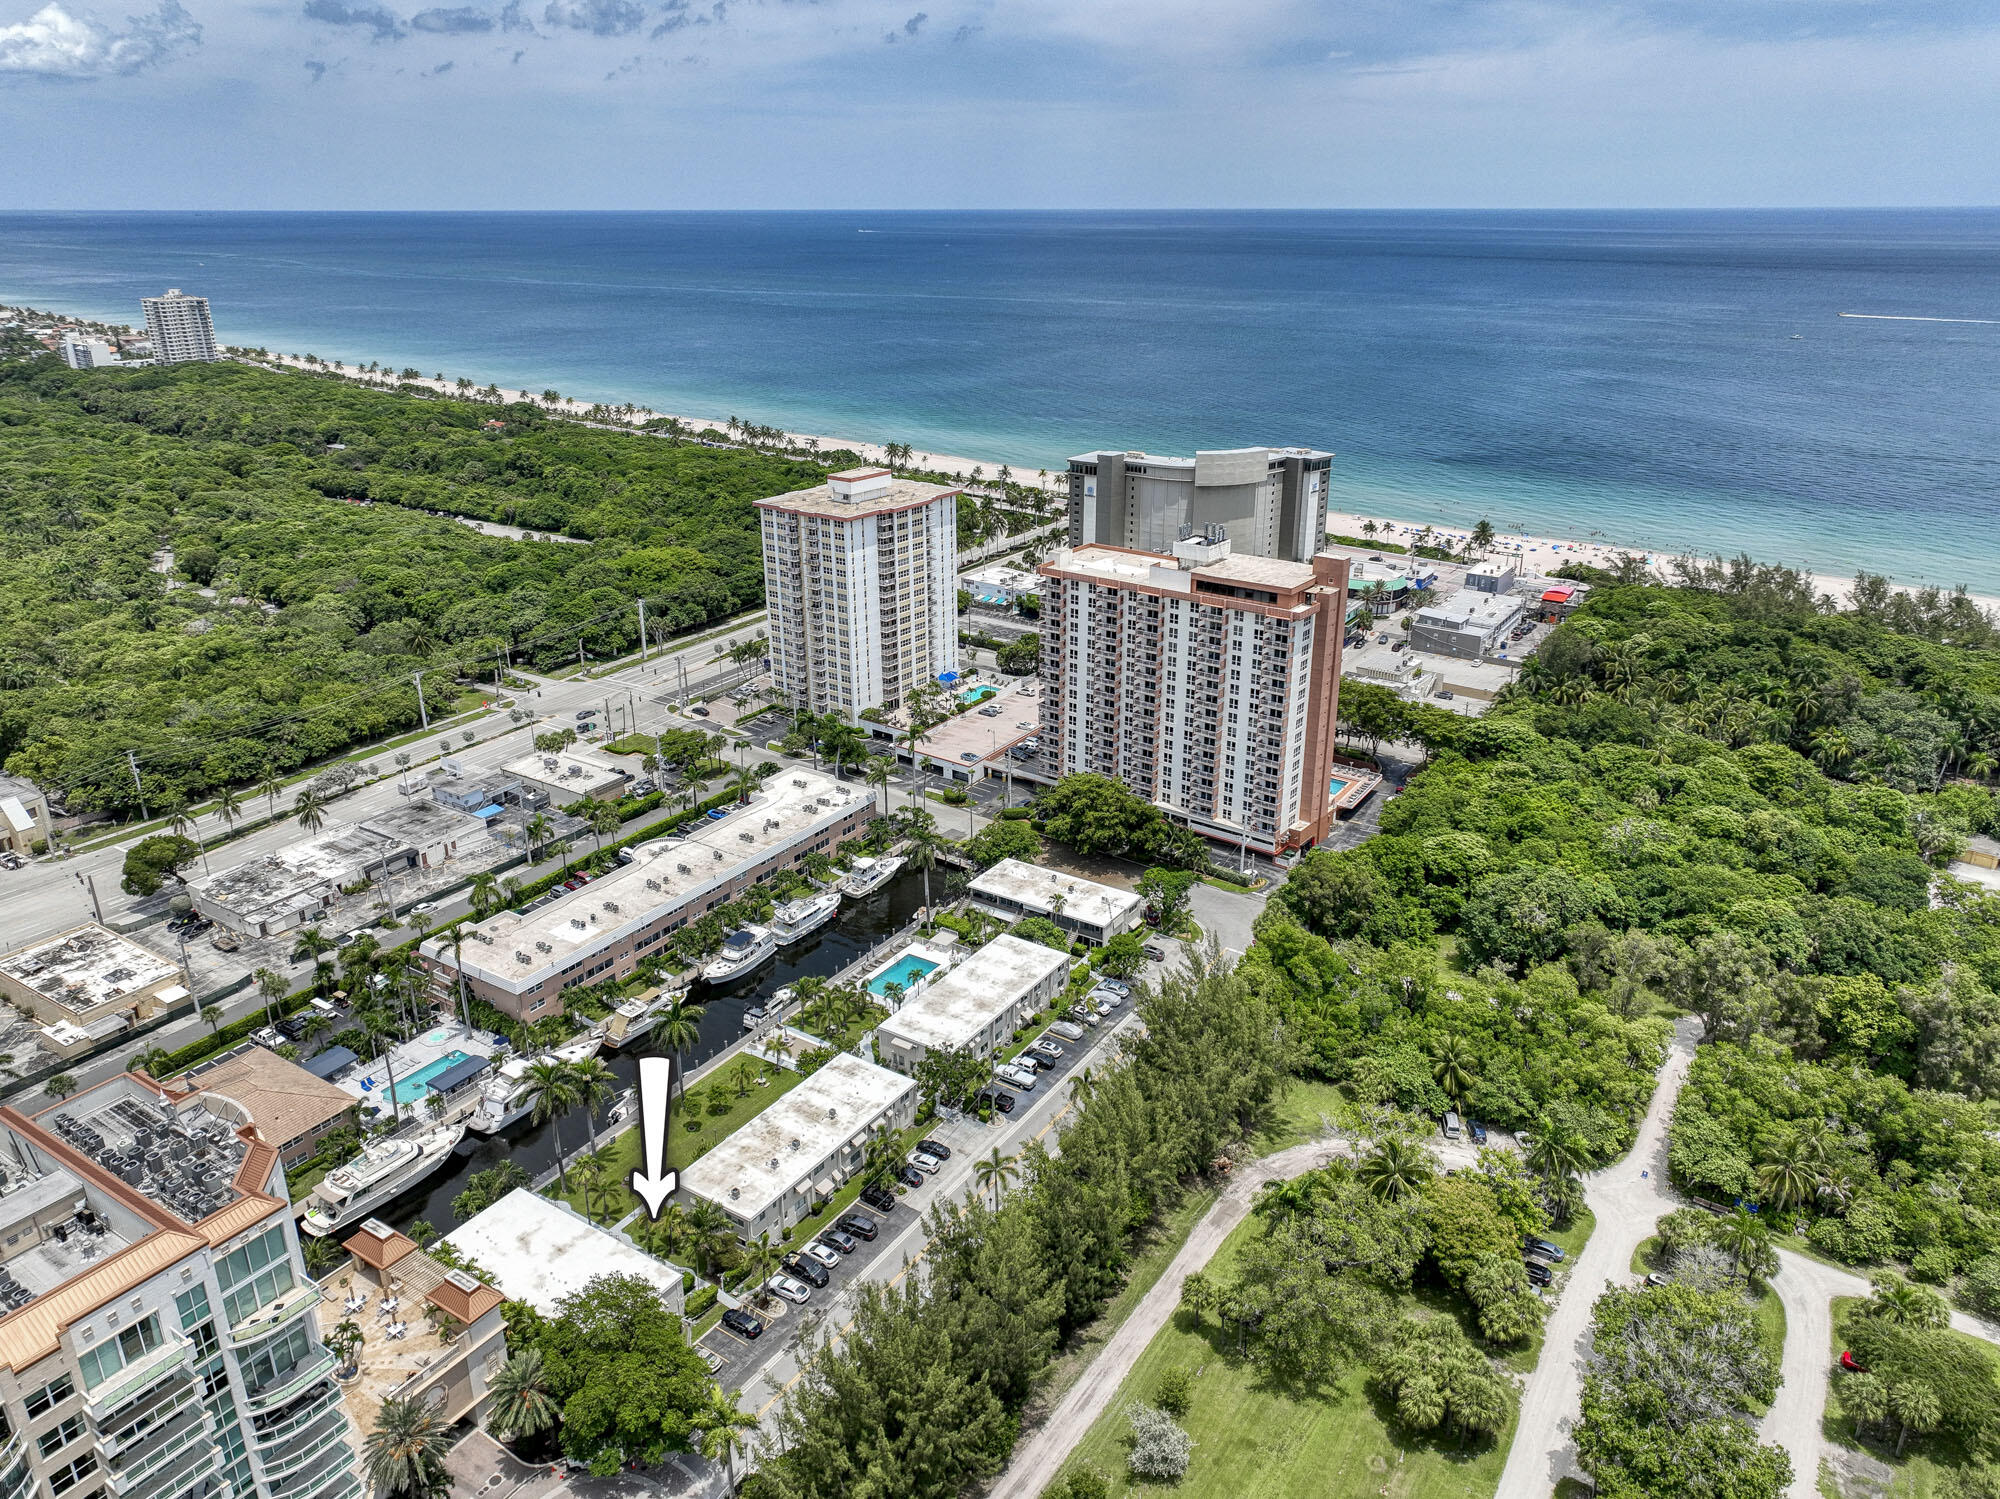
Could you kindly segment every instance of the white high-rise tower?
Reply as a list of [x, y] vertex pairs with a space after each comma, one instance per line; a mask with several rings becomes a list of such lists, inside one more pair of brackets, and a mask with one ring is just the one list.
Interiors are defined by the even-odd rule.
[[185, 295], [176, 287], [162, 296], [142, 299], [148, 334], [153, 346], [155, 362], [161, 364], [198, 361], [214, 361], [219, 358], [207, 298]]

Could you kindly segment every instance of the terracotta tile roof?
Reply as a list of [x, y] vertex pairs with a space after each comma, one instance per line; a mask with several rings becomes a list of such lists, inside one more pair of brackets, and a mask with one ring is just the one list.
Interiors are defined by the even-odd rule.
[[17, 1373], [57, 1351], [65, 1328], [204, 1247], [204, 1239], [186, 1232], [162, 1231], [148, 1236], [0, 1320], [0, 1360]]
[[451, 1274], [435, 1285], [424, 1292], [424, 1298], [460, 1322], [469, 1325], [504, 1303], [505, 1298], [498, 1290], [472, 1279], [470, 1290], [458, 1284]]
[[356, 1098], [262, 1046], [245, 1045], [216, 1062], [180, 1077], [175, 1088], [218, 1092], [240, 1104], [254, 1121], [259, 1136], [282, 1147], [339, 1118], [358, 1106]]
[[342, 1244], [362, 1264], [379, 1271], [396, 1265], [410, 1255], [419, 1252], [414, 1240], [376, 1219], [368, 1219], [354, 1236]]

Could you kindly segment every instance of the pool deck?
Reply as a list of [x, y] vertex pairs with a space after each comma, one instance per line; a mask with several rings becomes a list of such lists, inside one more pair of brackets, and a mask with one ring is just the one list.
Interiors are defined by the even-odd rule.
[[1336, 817], [1346, 817], [1360, 807], [1382, 784], [1383, 778], [1377, 771], [1342, 765], [1339, 773], [1331, 778], [1332, 795], [1331, 808]]
[[[415, 1097], [404, 1096], [414, 1077], [456, 1053], [491, 1058], [497, 1049], [494, 1038], [484, 1032], [452, 1024], [433, 1028], [393, 1048], [387, 1059], [394, 1072], [401, 1110], [408, 1111], [421, 1102], [421, 1092]], [[380, 1105], [387, 1085], [388, 1071], [381, 1060], [369, 1060], [351, 1068], [335, 1085], [358, 1099]], [[363, 1081], [373, 1084], [364, 1090]]]
[[[871, 995], [886, 1002], [887, 996], [876, 986], [878, 981], [886, 983], [889, 977], [904, 965], [913, 961], [930, 965], [915, 982], [915, 987], [920, 988], [941, 973], [949, 970], [961, 955], [950, 947], [937, 945], [933, 938], [931, 942], [912, 944], [903, 948], [887, 961], [869, 972], [862, 981], [862, 987]], [[906, 999], [913, 986], [910, 981], [898, 980], [905, 983]]]

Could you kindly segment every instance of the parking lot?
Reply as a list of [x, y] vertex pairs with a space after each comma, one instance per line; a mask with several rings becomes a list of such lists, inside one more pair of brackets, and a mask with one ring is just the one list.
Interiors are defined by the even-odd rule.
[[[1079, 1066], [1101, 1064], [1114, 1045], [1109, 1038], [1131, 1019], [1137, 995], [1137, 980], [1134, 995], [1077, 1043], [1050, 1036], [1066, 1053], [1038, 1075], [1033, 1091], [1022, 1093], [995, 1082], [992, 1088], [1017, 1100], [1013, 1114], [996, 1113], [990, 1125], [972, 1115], [934, 1120], [924, 1134], [951, 1148], [952, 1158], [920, 1188], [897, 1187], [897, 1207], [886, 1216], [857, 1203], [852, 1209], [876, 1219], [880, 1231], [874, 1241], [857, 1240], [856, 1249], [831, 1270], [826, 1288], [811, 1288], [808, 1302], [795, 1305], [773, 1296], [771, 1308], [750, 1307], [767, 1327], [754, 1342], [718, 1324], [700, 1339], [701, 1347], [719, 1359], [716, 1376], [724, 1388], [742, 1388], [754, 1373], [804, 1333], [842, 1325], [849, 1317], [846, 1292], [859, 1279], [891, 1280], [905, 1268], [905, 1256], [921, 1252], [922, 1238], [911, 1239], [909, 1232], [928, 1212], [940, 1193], [957, 1197], [971, 1176], [972, 1164], [998, 1146], [1004, 1155], [1015, 1153], [1033, 1137], [1035, 1106], [1055, 1095], [1067, 1102], [1067, 1082]], [[1149, 963], [1141, 979], [1157, 979], [1161, 966]], [[1171, 962], [1178, 945], [1168, 940], [1161, 944]]]

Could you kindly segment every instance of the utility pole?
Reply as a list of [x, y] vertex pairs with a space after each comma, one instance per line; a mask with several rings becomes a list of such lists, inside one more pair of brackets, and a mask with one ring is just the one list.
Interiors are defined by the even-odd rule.
[[423, 670], [413, 671], [413, 681], [415, 685], [420, 714], [421, 728], [428, 730], [428, 721], [427, 708], [424, 698], [421, 679], [423, 674]]
[[129, 749], [125, 752], [140, 805], [143, 821], [149, 818], [135, 752]]
[[646, 609], [646, 602], [642, 596], [637, 601], [639, 628], [640, 659], [643, 663], [647, 659], [648, 651]]
[[580, 668], [585, 664], [585, 657], [583, 641], [579, 637], [578, 642], [578, 655]]
[[79, 884], [85, 887], [91, 901], [97, 922], [101, 925], [104, 919], [100, 901], [94, 886], [94, 876], [87, 876], [72, 870], [72, 876], [78, 880]]

